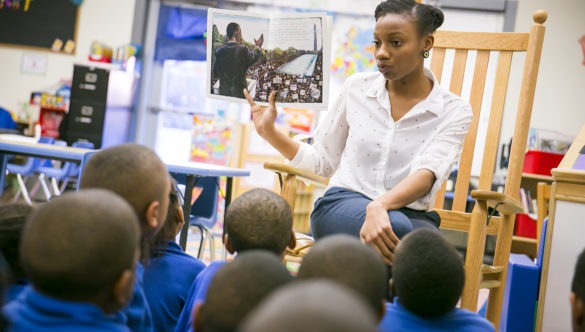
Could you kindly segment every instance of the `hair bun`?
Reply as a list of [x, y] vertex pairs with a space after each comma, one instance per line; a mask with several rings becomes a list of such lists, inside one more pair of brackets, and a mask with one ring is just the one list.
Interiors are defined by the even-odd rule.
[[434, 29], [435, 30], [439, 28], [443, 23], [444, 19], [444, 15], [442, 11], [434, 6], [428, 5], [429, 8], [433, 17]]

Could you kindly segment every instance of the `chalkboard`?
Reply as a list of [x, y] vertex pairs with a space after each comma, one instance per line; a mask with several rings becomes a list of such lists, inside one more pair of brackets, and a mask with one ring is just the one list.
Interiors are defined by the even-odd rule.
[[0, 0], [0, 44], [7, 44], [13, 46], [21, 46], [42, 48], [59, 52], [72, 53], [75, 48], [76, 28], [78, 17], [78, 7], [69, 0]]

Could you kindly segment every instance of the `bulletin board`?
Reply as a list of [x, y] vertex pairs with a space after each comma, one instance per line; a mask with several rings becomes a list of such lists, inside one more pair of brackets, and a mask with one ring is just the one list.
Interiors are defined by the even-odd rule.
[[75, 49], [76, 34], [78, 19], [78, 7], [69, 0], [0, 0], [0, 44], [18, 47], [31, 47], [65, 53], [73, 53]]

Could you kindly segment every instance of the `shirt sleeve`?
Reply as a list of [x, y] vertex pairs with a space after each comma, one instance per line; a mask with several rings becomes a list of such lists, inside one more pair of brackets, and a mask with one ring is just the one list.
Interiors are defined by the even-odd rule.
[[461, 100], [458, 105], [446, 111], [451, 112], [452, 116], [444, 124], [427, 149], [421, 154], [414, 158], [410, 171], [410, 175], [420, 169], [426, 169], [431, 171], [435, 175], [436, 180], [428, 194], [424, 198], [430, 202], [428, 209], [433, 209], [435, 195], [449, 175], [454, 164], [458, 159], [462, 149], [463, 142], [471, 124], [473, 115], [471, 107], [468, 103]]
[[301, 142], [300, 148], [294, 158], [290, 162], [291, 165], [305, 170], [313, 172], [325, 177], [331, 177], [339, 165], [343, 151], [346, 145], [349, 129], [346, 116], [346, 104], [347, 94], [351, 85], [352, 78], [351, 77], [346, 80], [341, 91], [336, 100], [325, 114], [325, 118], [319, 123], [314, 135], [313, 144]]

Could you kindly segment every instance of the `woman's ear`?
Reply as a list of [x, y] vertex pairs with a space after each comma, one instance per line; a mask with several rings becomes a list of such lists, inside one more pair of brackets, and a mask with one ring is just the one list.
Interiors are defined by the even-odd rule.
[[429, 34], [424, 37], [423, 45], [424, 51], [430, 51], [432, 48], [434, 44], [434, 36], [433, 34]]

